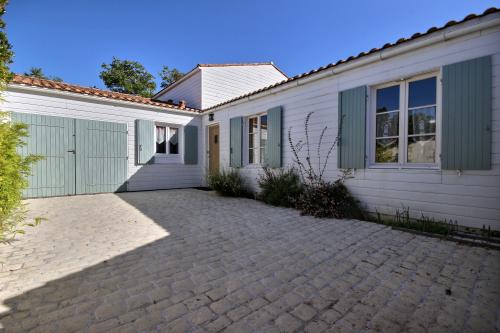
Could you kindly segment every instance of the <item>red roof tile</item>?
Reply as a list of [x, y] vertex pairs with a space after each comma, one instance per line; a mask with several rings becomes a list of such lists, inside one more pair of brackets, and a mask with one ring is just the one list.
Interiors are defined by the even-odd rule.
[[167, 109], [173, 109], [185, 111], [189, 111], [197, 113], [201, 112], [201, 110], [187, 107], [183, 108], [178, 105], [150, 99], [145, 97], [115, 92], [93, 88], [80, 86], [67, 83], [43, 79], [16, 74], [10, 83], [12, 84], [43, 88], [51, 89], [86, 95], [94, 96], [111, 99], [124, 101], [153, 106], [160, 107]]

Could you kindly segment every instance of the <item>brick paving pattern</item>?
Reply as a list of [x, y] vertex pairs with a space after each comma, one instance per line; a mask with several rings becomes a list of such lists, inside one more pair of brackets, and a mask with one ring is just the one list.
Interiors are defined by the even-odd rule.
[[28, 200], [33, 216], [41, 215], [50, 219], [9, 245], [0, 245], [0, 331], [11, 332], [350, 332], [494, 332], [500, 331], [500, 252], [395, 231], [380, 225], [359, 221], [318, 219], [301, 216], [296, 210], [271, 207], [252, 200], [217, 197], [214, 193], [195, 190], [163, 191], [98, 195]]

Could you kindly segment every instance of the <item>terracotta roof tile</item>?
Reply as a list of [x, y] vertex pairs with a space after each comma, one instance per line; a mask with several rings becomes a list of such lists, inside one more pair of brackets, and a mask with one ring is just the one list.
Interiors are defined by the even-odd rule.
[[331, 63], [325, 66], [320, 67], [314, 70], [291, 77], [276, 84], [271, 85], [220, 103], [204, 110], [204, 111], [213, 109], [223, 105], [225, 105], [243, 98], [245, 98], [273, 88], [280, 85], [290, 82], [333, 67], [371, 54], [379, 51], [385, 49], [400, 45], [400, 44], [411, 41], [437, 31], [474, 19], [494, 13], [500, 12], [499, 8], [492, 7], [486, 10], [481, 14], [470, 14], [460, 21], [456, 21], [452, 20], [440, 27], [432, 27], [423, 33], [414, 33], [410, 38], [401, 38], [393, 43], [386, 43], [380, 48], [373, 48], [367, 52], [362, 52], [356, 56], [351, 56], [344, 60], [339, 60], [335, 63]]
[[43, 79], [16, 74], [10, 83], [12, 84], [29, 86], [63, 91], [80, 94], [125, 101], [165, 108], [166, 109], [175, 109], [185, 111], [189, 111], [197, 113], [201, 113], [201, 110], [186, 107], [182, 108], [177, 105], [139, 96], [109, 91], [93, 88], [80, 86], [67, 83]]

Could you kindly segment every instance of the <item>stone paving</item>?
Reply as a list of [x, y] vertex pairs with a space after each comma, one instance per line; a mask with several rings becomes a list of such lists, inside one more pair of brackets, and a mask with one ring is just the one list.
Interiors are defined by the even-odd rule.
[[400, 232], [375, 224], [360, 221], [321, 219], [300, 216], [295, 210], [271, 207], [252, 200], [217, 197], [214, 193], [195, 190], [172, 190], [134, 193], [112, 194], [28, 200], [33, 215], [41, 215], [50, 219], [9, 245], [0, 245], [0, 330], [11, 332], [275, 332], [492, 332], [500, 331], [500, 252]]

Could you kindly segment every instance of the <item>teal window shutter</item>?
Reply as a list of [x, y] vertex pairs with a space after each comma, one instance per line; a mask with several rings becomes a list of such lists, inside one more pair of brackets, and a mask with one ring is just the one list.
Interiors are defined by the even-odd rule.
[[366, 86], [359, 87], [339, 92], [338, 99], [338, 105], [339, 122], [338, 129], [339, 133], [338, 160], [338, 168], [352, 168], [361, 169], [365, 167], [366, 149], [366, 96], [367, 90]]
[[282, 166], [282, 107], [278, 106], [270, 109], [267, 112], [267, 138], [265, 150], [266, 152], [266, 158], [265, 165], [272, 168], [278, 168]]
[[145, 164], [152, 163], [154, 158], [155, 150], [154, 134], [155, 126], [153, 121], [148, 120], [136, 119], [136, 146], [137, 164]]
[[242, 125], [243, 121], [242, 117], [236, 117], [230, 119], [230, 166], [237, 168], [242, 166], [242, 134], [243, 130]]
[[441, 163], [442, 169], [455, 170], [484, 170], [491, 169], [492, 121], [492, 65], [490, 56], [487, 56], [444, 66], [442, 73], [442, 142]]
[[184, 164], [198, 164], [198, 127], [196, 126], [188, 125], [184, 127]]

